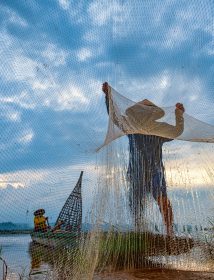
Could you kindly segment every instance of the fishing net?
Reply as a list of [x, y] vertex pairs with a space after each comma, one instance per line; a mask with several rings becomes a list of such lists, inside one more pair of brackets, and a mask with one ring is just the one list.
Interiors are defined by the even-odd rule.
[[[174, 142], [173, 140], [183, 140], [193, 142], [213, 142], [213, 126], [192, 117], [175, 107], [159, 107], [148, 100], [134, 102], [115, 91], [112, 87], [108, 86], [105, 100], [109, 117], [107, 132], [104, 144], [96, 150], [101, 154], [98, 166], [99, 173], [97, 191], [89, 218], [90, 223], [94, 226], [86, 246], [83, 250], [87, 254], [87, 260], [91, 259], [88, 270], [80, 270], [82, 274], [78, 274], [77, 279], [81, 275], [87, 275], [88, 271], [112, 271], [132, 269], [153, 268], [170, 268], [194, 270], [197, 262], [197, 270], [208, 268], [212, 270], [212, 252], [208, 258], [209, 252], [213, 245], [213, 236], [207, 241], [207, 233], [201, 234], [201, 225], [197, 224], [201, 215], [201, 221], [204, 206], [197, 204], [198, 194], [195, 190], [197, 184], [206, 177], [209, 182], [210, 189], [205, 191], [208, 203], [212, 203], [209, 196], [213, 196], [211, 190], [213, 175], [212, 160], [207, 153], [211, 152], [213, 147], [205, 144], [189, 144]], [[157, 207], [158, 201], [153, 190], [156, 186], [153, 177], [153, 168], [163, 168], [161, 176], [166, 176], [169, 202], [173, 207], [173, 217], [166, 211], [167, 218], [172, 219], [173, 235], [167, 235], [167, 223], [162, 212], [163, 203]], [[163, 150], [165, 168], [155, 163], [162, 155]], [[185, 192], [184, 196], [189, 197], [185, 205], [179, 194], [184, 187]], [[190, 221], [190, 209], [194, 209], [196, 217]], [[198, 172], [193, 174], [190, 170], [194, 170], [199, 163]], [[161, 152], [157, 150], [157, 145], [161, 145]], [[160, 178], [158, 184], [163, 183]], [[182, 222], [187, 224], [181, 226]], [[135, 136], [136, 141], [132, 141]], [[173, 191], [173, 187], [177, 189]], [[210, 261], [206, 261], [211, 257]]]
[[[0, 278], [19, 279], [24, 276], [26, 266], [26, 278], [65, 279], [105, 279], [105, 273], [113, 273], [106, 278], [117, 279], [117, 271], [123, 271], [123, 278], [129, 278], [126, 272], [138, 273], [138, 279], [148, 278], [159, 270], [213, 272], [213, 216], [214, 181], [213, 70], [213, 2], [208, 0], [172, 1], [104, 0], [82, 1], [4, 1], [0, 2], [0, 84], [0, 136], [1, 140], [0, 149], [1, 170], [0, 185], [0, 233], [19, 233], [19, 235], [0, 235], [0, 260], [3, 264], [3, 272], [0, 264]], [[46, 233], [34, 232], [33, 213], [38, 209], [44, 209], [51, 229]], [[102, 91], [103, 81], [108, 81], [109, 85], [107, 94]], [[176, 105], [179, 101], [183, 104], [185, 111]], [[81, 184], [76, 183], [82, 170]]]
[[148, 100], [134, 102], [123, 96], [109, 86], [108, 90], [109, 106], [109, 112], [110, 116], [109, 119], [108, 130], [104, 144], [105, 146], [117, 138], [127, 134], [135, 134], [154, 135], [170, 139], [175, 139], [196, 142], [201, 142], [214, 143], [214, 126], [208, 124], [190, 116], [174, 106], [173, 107], [161, 108], [157, 106]]

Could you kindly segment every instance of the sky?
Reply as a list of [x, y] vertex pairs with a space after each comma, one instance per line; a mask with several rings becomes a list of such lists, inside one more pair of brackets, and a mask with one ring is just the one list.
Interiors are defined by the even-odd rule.
[[[31, 219], [33, 210], [40, 207], [46, 208], [54, 220], [63, 203], [75, 184], [81, 170], [85, 171], [83, 195], [85, 207], [92, 198], [96, 179], [99, 156], [95, 151], [104, 141], [108, 120], [101, 88], [102, 82], [107, 81], [119, 92], [133, 100], [149, 98], [161, 106], [172, 106], [178, 101], [183, 102], [187, 113], [213, 125], [214, 87], [213, 75], [214, 71], [214, 7], [212, 1], [207, 0], [173, 1], [102, 0], [84, 1], [53, 0], [49, 1], [1, 0], [0, 7], [0, 133], [1, 138], [0, 149], [0, 188], [1, 208], [0, 221], [24, 222]], [[206, 187], [213, 186], [214, 168], [212, 158], [213, 144], [199, 146], [189, 143], [180, 142], [171, 145], [165, 157], [171, 162], [172, 174], [185, 162], [191, 165], [192, 154], [205, 152], [205, 156], [199, 156], [190, 173], [193, 179], [199, 177], [195, 182], [195, 186]], [[179, 156], [169, 157], [176, 147], [179, 151]], [[183, 181], [177, 185], [185, 190]], [[203, 172], [198, 175], [202, 167], [203, 162]]]

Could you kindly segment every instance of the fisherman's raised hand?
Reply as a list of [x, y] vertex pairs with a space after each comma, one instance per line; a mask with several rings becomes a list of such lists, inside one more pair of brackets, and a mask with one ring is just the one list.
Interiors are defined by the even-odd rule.
[[109, 86], [107, 82], [104, 82], [102, 86], [102, 91], [105, 92], [103, 93], [107, 95], [108, 94], [108, 90]]
[[175, 112], [178, 113], [183, 114], [185, 111], [185, 109], [182, 103], [176, 103], [175, 108], [176, 106]]

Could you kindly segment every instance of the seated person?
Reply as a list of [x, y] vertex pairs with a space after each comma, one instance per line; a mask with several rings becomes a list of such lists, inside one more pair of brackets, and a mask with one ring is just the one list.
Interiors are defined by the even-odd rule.
[[48, 217], [44, 217], [45, 211], [44, 209], [39, 209], [34, 212], [34, 231], [39, 232], [47, 232], [47, 231], [49, 228], [48, 223], [47, 225], [48, 219]]

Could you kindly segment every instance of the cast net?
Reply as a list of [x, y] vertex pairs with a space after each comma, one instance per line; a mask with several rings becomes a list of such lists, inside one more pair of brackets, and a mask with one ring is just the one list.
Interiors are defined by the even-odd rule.
[[[134, 102], [121, 95], [109, 86], [106, 101], [109, 118], [107, 133], [104, 144], [97, 149], [99, 154], [97, 165], [97, 183], [94, 201], [86, 221], [93, 225], [88, 236], [83, 238], [81, 252], [85, 257], [85, 266], [76, 265], [75, 279], [89, 275], [93, 277], [94, 273], [109, 272], [121, 270], [152, 269], [165, 268], [195, 271], [201, 270], [212, 271], [212, 255], [213, 245], [212, 222], [210, 218], [205, 218], [205, 208], [209, 205], [210, 210], [213, 197], [212, 188], [214, 172], [210, 153], [213, 153], [213, 126], [194, 118], [175, 107], [158, 107], [149, 101], [149, 105], [145, 105], [141, 102]], [[206, 189], [198, 192], [198, 186], [206, 179]], [[200, 197], [205, 194], [207, 201], [207, 206], [200, 204]], [[204, 222], [210, 224], [209, 229], [202, 226]], [[194, 217], [190, 214], [194, 211]], [[211, 142], [207, 144], [201, 142]]]
[[199, 120], [183, 112], [175, 106], [171, 107], [159, 107], [147, 99], [138, 102], [134, 102], [123, 96], [110, 87], [108, 87], [109, 111], [110, 116], [108, 126], [108, 130], [104, 144], [105, 145], [109, 144], [112, 141], [124, 135], [131, 134], [154, 135], [170, 139], [175, 139], [196, 142], [201, 142], [214, 143], [214, 126]]
[[[213, 61], [214, 11], [212, 1], [208, 0], [159, 0], [100, 0], [4, 1], [0, 2], [0, 117], [0, 157], [1, 165], [0, 188], [0, 230], [7, 233], [12, 231], [20, 235], [0, 235], [0, 256], [4, 261], [3, 279], [20, 279], [26, 269], [27, 278], [45, 274], [46, 279], [97, 279], [104, 276], [102, 272], [129, 271], [150, 268], [170, 268], [174, 270], [213, 271], [213, 223], [214, 152], [213, 81], [214, 72]], [[34, 232], [34, 212], [38, 209], [45, 209], [45, 213], [49, 218], [50, 231], [40, 233]], [[101, 90], [102, 82], [109, 81], [108, 101]], [[72, 193], [82, 170], [82, 184]], [[185, 112], [175, 106], [178, 101], [184, 104]], [[151, 272], [141, 277], [149, 279]], [[76, 228], [74, 241], [72, 228]], [[54, 247], [58, 242], [64, 246]], [[116, 279], [116, 273], [111, 278]]]

